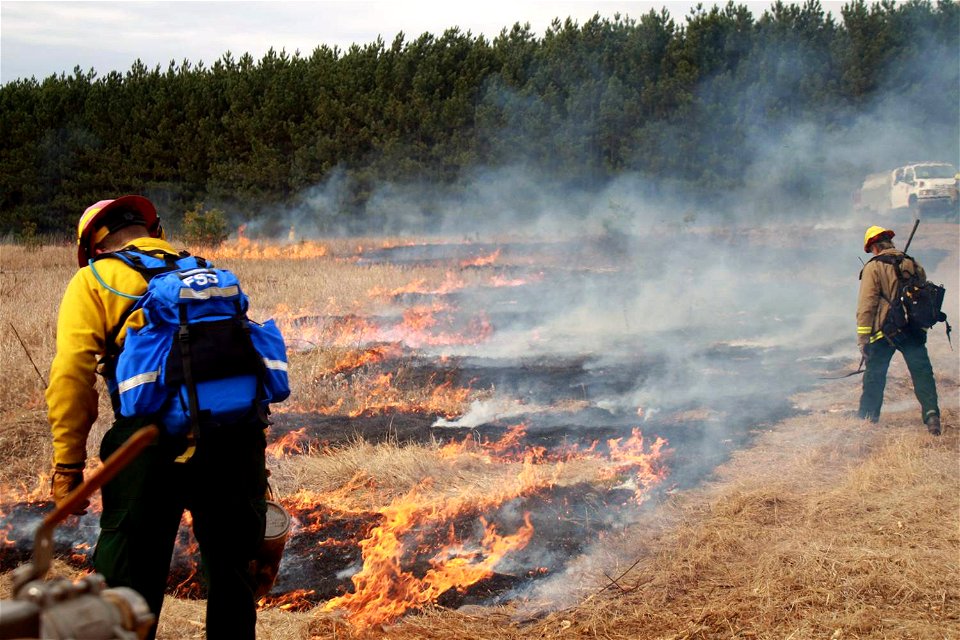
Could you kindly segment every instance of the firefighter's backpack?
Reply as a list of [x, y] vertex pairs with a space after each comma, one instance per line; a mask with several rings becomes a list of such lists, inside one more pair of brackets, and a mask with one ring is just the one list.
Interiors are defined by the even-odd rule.
[[[183, 435], [204, 427], [215, 427], [258, 417], [265, 423], [269, 404], [285, 400], [290, 394], [284, 338], [273, 320], [260, 324], [247, 319], [249, 301], [235, 274], [228, 270], [215, 268], [202, 258], [184, 253], [178, 255], [129, 247], [97, 258], [118, 258], [141, 273], [148, 282], [146, 293], [139, 297], [113, 292], [137, 299], [108, 340], [107, 354], [100, 363], [117, 414], [128, 417], [149, 417], [158, 421], [171, 435]], [[128, 330], [122, 348], [116, 346], [117, 334], [131, 313], [142, 308], [146, 324], [141, 328]], [[106, 286], [92, 263], [95, 277]]]
[[879, 255], [872, 259], [894, 266], [898, 280], [897, 297], [893, 300], [888, 300], [883, 296], [890, 306], [890, 310], [881, 330], [889, 342], [898, 347], [908, 335], [918, 333], [928, 329], [940, 322], [945, 322], [948, 341], [950, 337], [951, 328], [946, 315], [942, 310], [945, 288], [929, 281], [922, 281], [914, 268], [913, 272], [905, 272], [900, 268], [904, 259], [909, 259], [915, 266], [917, 261], [905, 254], [900, 255]]

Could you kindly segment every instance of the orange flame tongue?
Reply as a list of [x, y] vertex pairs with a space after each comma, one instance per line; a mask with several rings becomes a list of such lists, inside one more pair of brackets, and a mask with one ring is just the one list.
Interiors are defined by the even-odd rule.
[[649, 489], [659, 482], [665, 477], [667, 470], [659, 465], [662, 450], [668, 443], [663, 439], [658, 437], [649, 447], [648, 451], [644, 452], [644, 439], [640, 429], [634, 428], [629, 438], [625, 441], [621, 438], [608, 440], [609, 456], [614, 465], [610, 472], [614, 473], [628, 471], [633, 474], [635, 485], [635, 499], [638, 504], [643, 503], [648, 496]]
[[279, 596], [265, 596], [258, 601], [258, 605], [264, 608], [277, 608], [283, 610], [288, 610], [301, 611], [312, 607], [313, 606], [308, 597], [315, 594], [315, 590], [305, 589], [298, 589]]
[[352, 578], [355, 591], [328, 601], [324, 610], [345, 609], [352, 624], [361, 629], [395, 620], [408, 610], [432, 602], [451, 588], [461, 590], [493, 574], [493, 568], [506, 554], [524, 547], [531, 539], [534, 531], [528, 514], [524, 515], [525, 524], [513, 535], [499, 535], [494, 526], [481, 519], [484, 529], [484, 536], [477, 549], [467, 552], [463, 544], [454, 540], [437, 551], [429, 561], [431, 567], [421, 579], [403, 568], [402, 563], [409, 551], [402, 538], [426, 523], [446, 521], [457, 515], [463, 505], [446, 505], [440, 509], [425, 510], [419, 507], [415, 490], [403, 499], [396, 501], [381, 511], [385, 518], [360, 544], [364, 562], [363, 569]]
[[460, 266], [465, 267], [475, 266], [475, 267], [491, 265], [496, 262], [500, 255], [501, 249], [498, 248], [491, 254], [484, 256], [480, 256], [473, 259], [461, 261]]
[[[432, 569], [425, 575], [423, 582], [430, 586], [430, 600], [434, 600], [450, 588], [462, 589], [479, 581], [493, 574], [493, 568], [506, 554], [524, 547], [530, 542], [534, 532], [529, 513], [524, 514], [524, 524], [515, 534], [502, 536], [497, 534], [495, 527], [487, 522], [484, 518], [480, 519], [484, 527], [484, 534], [480, 550], [473, 555], [480, 560], [474, 563], [464, 554], [463, 550], [449, 547], [437, 554], [431, 561]], [[459, 551], [450, 561], [445, 562], [440, 559], [447, 550]]]
[[306, 427], [289, 431], [270, 444], [266, 448], [266, 454], [275, 459], [281, 459], [293, 453], [301, 454], [305, 452], [309, 446], [309, 437], [306, 433]]

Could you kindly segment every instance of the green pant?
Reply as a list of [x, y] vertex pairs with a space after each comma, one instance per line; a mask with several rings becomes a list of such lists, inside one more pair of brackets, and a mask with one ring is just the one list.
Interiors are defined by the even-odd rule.
[[[194, 533], [200, 549], [208, 595], [206, 622], [207, 639], [241, 640], [255, 638], [256, 606], [253, 595], [256, 587], [250, 564], [264, 535], [266, 507], [265, 437], [262, 423], [256, 420], [246, 424], [223, 426], [200, 436], [194, 456], [186, 464], [173, 461], [185, 444], [163, 435], [102, 488], [103, 504], [100, 535], [94, 554], [94, 566], [111, 587], [128, 586], [143, 594], [152, 612], [159, 618], [177, 532], [184, 509], [191, 512]], [[100, 458], [105, 459], [145, 422], [121, 417], [102, 438]], [[148, 637], [155, 637], [156, 624]]]
[[859, 409], [860, 417], [876, 422], [879, 418], [889, 364], [896, 350], [901, 352], [911, 375], [915, 394], [921, 406], [922, 421], [932, 414], [939, 415], [938, 398], [932, 368], [926, 348], [926, 333], [906, 336], [902, 343], [895, 348], [885, 340], [879, 340], [865, 347], [866, 365], [863, 380], [863, 387]]

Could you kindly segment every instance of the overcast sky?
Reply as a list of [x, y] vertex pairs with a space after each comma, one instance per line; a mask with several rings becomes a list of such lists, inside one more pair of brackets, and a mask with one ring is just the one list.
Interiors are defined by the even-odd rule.
[[[126, 72], [138, 57], [151, 69], [159, 64], [164, 70], [171, 61], [211, 64], [229, 50], [237, 58], [247, 51], [257, 60], [270, 48], [309, 55], [320, 44], [346, 49], [353, 43], [366, 44], [381, 36], [388, 45], [401, 30], [409, 41], [426, 32], [438, 35], [451, 26], [493, 39], [503, 28], [527, 21], [539, 36], [555, 17], [571, 17], [581, 24], [596, 13], [608, 18], [618, 13], [637, 19], [652, 9], [666, 8], [675, 20], [681, 24], [696, 2], [673, 0], [654, 2], [493, 0], [468, 2], [456, 1], [366, 1], [234, 2], [30, 2], [0, 1], [0, 83], [33, 76], [41, 80], [53, 74], [71, 73], [77, 65], [85, 71], [93, 68], [101, 76], [112, 70]], [[773, 3], [741, 0], [757, 18]], [[820, 4], [837, 15], [842, 2], [826, 1]], [[703, 6], [725, 5], [726, 0], [703, 0]]]

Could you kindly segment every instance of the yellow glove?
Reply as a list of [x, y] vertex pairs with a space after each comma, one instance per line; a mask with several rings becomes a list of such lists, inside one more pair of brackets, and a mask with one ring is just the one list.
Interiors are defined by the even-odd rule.
[[[72, 491], [82, 484], [84, 479], [83, 472], [83, 466], [82, 463], [78, 465], [71, 465], [55, 464], [52, 471], [51, 486], [51, 492], [54, 500], [57, 505], [61, 505]], [[76, 509], [71, 512], [77, 515], [82, 515], [86, 513], [86, 509], [89, 505], [89, 501], [85, 500], [76, 507]]]

